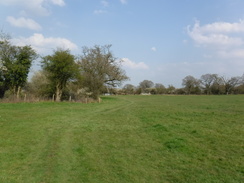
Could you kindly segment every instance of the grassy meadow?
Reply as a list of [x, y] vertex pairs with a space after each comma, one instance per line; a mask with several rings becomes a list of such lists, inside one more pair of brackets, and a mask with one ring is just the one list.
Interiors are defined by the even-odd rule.
[[196, 183], [239, 183], [244, 182], [244, 95], [230, 95], [228, 96], [113, 96], [103, 97], [101, 103], [92, 103], [88, 104], [63, 102], [59, 103], [46, 102], [34, 103], [0, 103], [0, 182], [7, 183], [64, 183], [68, 182], [77, 183], [129, 182], [142, 183], [173, 183], [177, 182]]

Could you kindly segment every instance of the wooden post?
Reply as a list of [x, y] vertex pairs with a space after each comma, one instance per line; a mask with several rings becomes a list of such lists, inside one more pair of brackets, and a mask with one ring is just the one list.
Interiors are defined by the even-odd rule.
[[26, 95], [27, 97], [26, 93], [24, 97], [24, 102], [26, 102]]
[[55, 98], [55, 94], [53, 94], [52, 99], [53, 102]]

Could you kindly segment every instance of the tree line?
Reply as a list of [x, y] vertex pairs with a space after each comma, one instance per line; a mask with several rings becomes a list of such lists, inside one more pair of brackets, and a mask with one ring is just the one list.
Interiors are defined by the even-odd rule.
[[[56, 101], [67, 100], [68, 98], [72, 98], [78, 100], [84, 97], [89, 97], [97, 100], [102, 92], [111, 87], [118, 87], [125, 80], [129, 79], [121, 67], [121, 61], [115, 58], [111, 50], [111, 45], [107, 45], [101, 46], [97, 45], [93, 47], [83, 47], [81, 56], [74, 56], [69, 50], [58, 48], [50, 55], [40, 57], [31, 46], [17, 46], [12, 44], [9, 36], [1, 31], [0, 38], [0, 98], [4, 98], [12, 97], [15, 99], [19, 99], [27, 94], [37, 98], [41, 98], [52, 99]], [[27, 79], [32, 64], [37, 58], [41, 58], [41, 70], [35, 73], [29, 82]]]
[[[93, 47], [83, 47], [81, 55], [77, 56], [73, 55], [69, 50], [58, 48], [51, 54], [46, 56], [39, 56], [33, 48], [29, 45], [23, 46], [12, 45], [10, 36], [0, 31], [0, 98], [9, 98], [20, 99], [27, 95], [36, 98], [51, 99], [56, 101], [67, 100], [80, 100], [86, 98], [91, 98], [97, 101], [100, 94], [189, 94], [244, 94], [244, 75], [229, 78], [215, 74], [204, 74], [198, 79], [190, 75], [185, 77], [182, 81], [182, 88], [175, 88], [172, 84], [167, 87], [160, 83], [154, 83], [149, 80], [145, 80], [139, 83], [138, 87], [131, 84], [126, 84], [120, 89], [118, 89], [122, 82], [128, 80], [129, 78], [121, 66], [121, 60], [116, 59], [111, 50], [111, 45], [106, 45], [102, 46], [96, 45]], [[27, 81], [32, 62], [40, 57], [41, 70], [34, 73], [31, 79]]]
[[131, 84], [126, 84], [119, 92], [122, 94], [179, 94], [199, 94], [214, 95], [227, 94], [225, 95], [232, 94], [244, 94], [244, 74], [241, 76], [231, 77], [229, 78], [224, 76], [220, 76], [217, 74], [204, 74], [198, 79], [190, 75], [186, 76], [182, 81], [182, 88], [175, 88], [172, 84], [167, 87], [160, 83], [155, 83], [155, 85], [152, 81], [148, 80], [145, 80], [139, 83], [139, 86], [135, 86]]

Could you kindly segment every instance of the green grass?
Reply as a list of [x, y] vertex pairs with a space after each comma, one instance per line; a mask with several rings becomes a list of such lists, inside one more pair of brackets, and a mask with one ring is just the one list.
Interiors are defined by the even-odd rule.
[[133, 96], [103, 97], [102, 103], [83, 104], [79, 103], [53, 103], [49, 102], [35, 103], [18, 103], [14, 104], [6, 103], [0, 103], [0, 182], [7, 183], [21, 182], [26, 183], [51, 183], [82, 182], [86, 183], [105, 182], [136, 182], [140, 183], [147, 182], [178, 182], [197, 183], [201, 182], [212, 183], [240, 183], [244, 181], [244, 95], [235, 96]]

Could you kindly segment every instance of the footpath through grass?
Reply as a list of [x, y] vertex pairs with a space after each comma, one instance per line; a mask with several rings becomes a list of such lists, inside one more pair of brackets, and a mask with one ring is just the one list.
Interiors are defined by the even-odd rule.
[[51, 183], [82, 182], [86, 183], [119, 182], [183, 182], [240, 183], [244, 181], [244, 96], [132, 96], [104, 97], [101, 104], [59, 103], [53, 103], [49, 102], [35, 103], [0, 104], [0, 182], [7, 183]]

